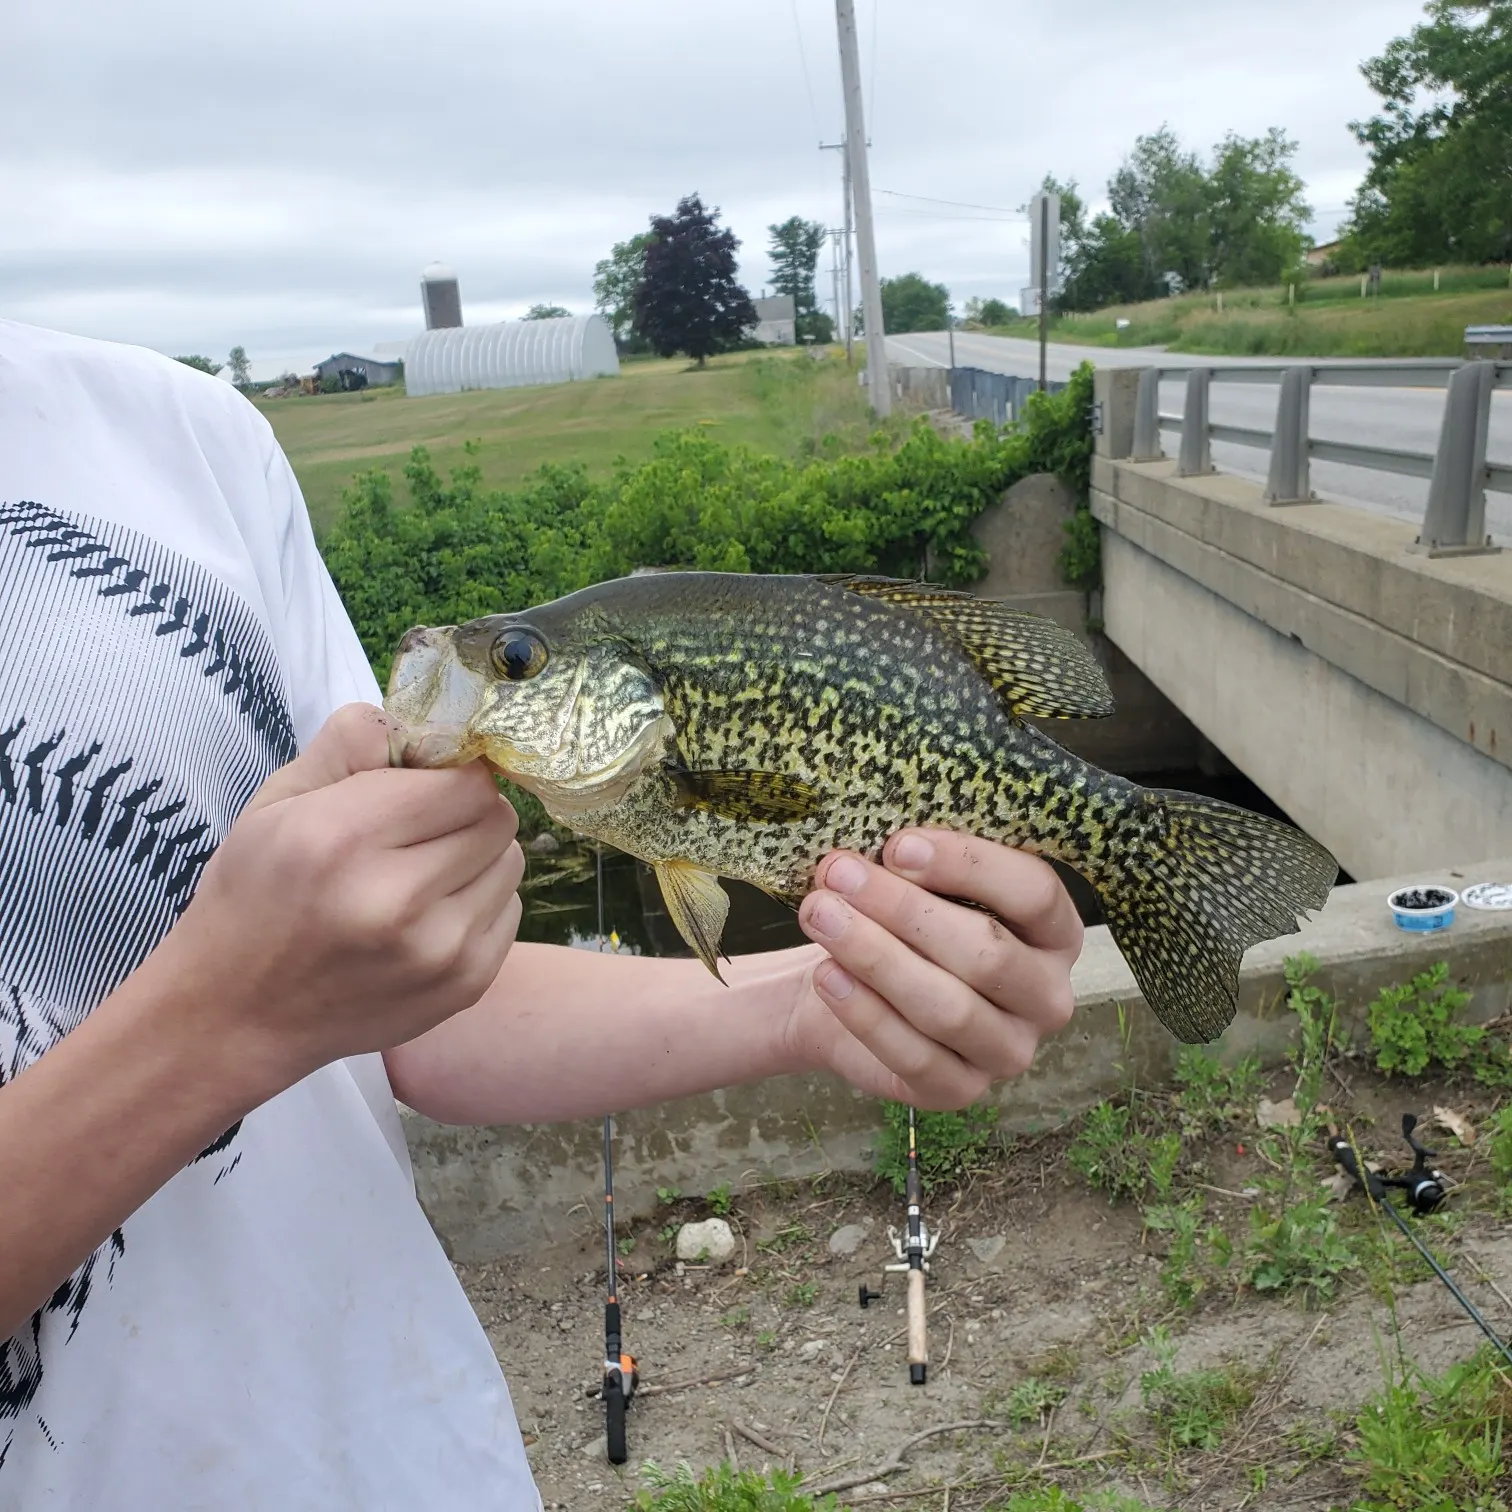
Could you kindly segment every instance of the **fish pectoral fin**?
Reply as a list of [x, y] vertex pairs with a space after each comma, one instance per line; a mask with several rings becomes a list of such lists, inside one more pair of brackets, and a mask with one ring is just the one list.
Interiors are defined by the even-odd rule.
[[669, 914], [682, 937], [713, 974], [722, 981], [717, 962], [722, 934], [730, 906], [729, 897], [715, 875], [687, 861], [669, 860], [655, 863], [655, 871]]
[[1077, 635], [1052, 620], [962, 592], [896, 580], [836, 575], [832, 580], [848, 590], [926, 618], [961, 647], [1013, 716], [1035, 718], [1102, 718], [1114, 712], [1114, 701], [1103, 670], [1086, 644]]
[[748, 822], [791, 823], [800, 821], [821, 812], [820, 790], [797, 778], [774, 772], [730, 770], [691, 771], [678, 769], [671, 774], [678, 807], [702, 808], [730, 820]]

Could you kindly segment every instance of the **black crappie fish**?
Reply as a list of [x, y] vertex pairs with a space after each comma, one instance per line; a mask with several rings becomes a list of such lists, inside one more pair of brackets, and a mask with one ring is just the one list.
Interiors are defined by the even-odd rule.
[[717, 877], [744, 879], [797, 906], [825, 852], [841, 846], [875, 858], [892, 832], [915, 824], [967, 831], [1068, 863], [1097, 890], [1110, 929], [1152, 1010], [1180, 1041], [1216, 1039], [1233, 1017], [1241, 958], [1248, 946], [1296, 930], [1298, 913], [1322, 906], [1337, 875], [1336, 860], [1302, 831], [1216, 800], [1139, 786], [1071, 755], [1026, 720], [1108, 715], [1114, 705], [1100, 668], [1080, 639], [1051, 621], [963, 593], [878, 577], [674, 573], [639, 575], [603, 583], [535, 608], [406, 634], [393, 668], [385, 705], [403, 728], [391, 742], [397, 764], [444, 767], [479, 757], [540, 798], [556, 821], [653, 865], [672, 918], [688, 943], [714, 972], [729, 900]]

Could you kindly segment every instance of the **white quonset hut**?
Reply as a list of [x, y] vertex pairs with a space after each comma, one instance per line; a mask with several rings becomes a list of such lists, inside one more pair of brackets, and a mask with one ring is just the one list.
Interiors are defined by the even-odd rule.
[[480, 389], [552, 384], [619, 374], [619, 364], [611, 329], [600, 315], [430, 329], [410, 340], [404, 357], [404, 383], [408, 396], [422, 396]]

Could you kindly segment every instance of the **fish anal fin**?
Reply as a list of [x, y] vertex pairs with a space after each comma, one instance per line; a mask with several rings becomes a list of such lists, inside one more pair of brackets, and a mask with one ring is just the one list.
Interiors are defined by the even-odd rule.
[[959, 591], [886, 578], [834, 575], [826, 578], [849, 591], [874, 598], [902, 611], [918, 614], [957, 643], [1015, 718], [1101, 718], [1114, 713], [1114, 701], [1103, 670], [1079, 636], [1050, 619]]
[[818, 814], [822, 808], [820, 790], [797, 778], [780, 773], [761, 771], [721, 770], [696, 771], [678, 770], [671, 773], [677, 806], [701, 808], [736, 822], [794, 823]]
[[673, 859], [656, 863], [654, 869], [669, 915], [682, 937], [716, 978], [722, 981], [718, 965], [721, 938], [730, 906], [729, 897], [715, 875], [688, 861]]

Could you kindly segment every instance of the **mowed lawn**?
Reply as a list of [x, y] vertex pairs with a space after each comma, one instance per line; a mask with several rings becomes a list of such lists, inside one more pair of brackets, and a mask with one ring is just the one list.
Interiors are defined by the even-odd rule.
[[[724, 442], [742, 442], [770, 454], [793, 455], [821, 434], [865, 431], [865, 406], [855, 375], [838, 356], [815, 361], [805, 354], [740, 353], [713, 359], [704, 371], [683, 359], [624, 362], [619, 376], [551, 386], [483, 391], [410, 399], [400, 389], [259, 401], [298, 477], [318, 534], [340, 512], [342, 491], [358, 472], [380, 467], [393, 477], [398, 500], [407, 497], [401, 471], [412, 447], [425, 445], [443, 474], [464, 463], [476, 463], [490, 487], [514, 484], [546, 463], [579, 463], [597, 475], [609, 472], [618, 457], [636, 462], [648, 457], [658, 432], [701, 425]], [[463, 448], [470, 441], [478, 444], [471, 457]]]

